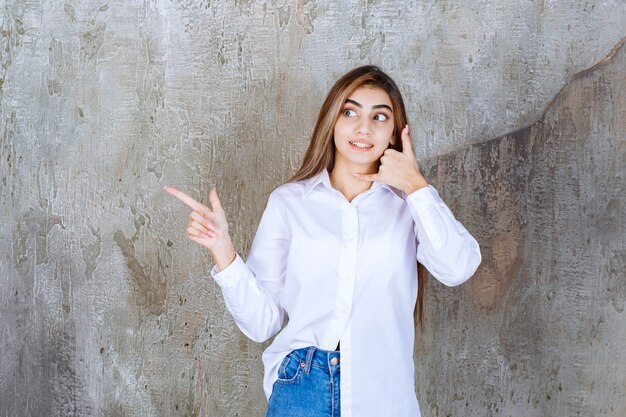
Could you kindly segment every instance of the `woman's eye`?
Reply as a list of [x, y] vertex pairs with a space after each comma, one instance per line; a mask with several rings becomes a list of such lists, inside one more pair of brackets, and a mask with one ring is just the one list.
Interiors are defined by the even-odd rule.
[[376, 114], [374, 117], [375, 120], [380, 121], [384, 121], [388, 120], [388, 117], [384, 114]]
[[351, 117], [356, 116], [356, 112], [354, 110], [350, 109], [344, 109], [343, 114], [347, 117]]

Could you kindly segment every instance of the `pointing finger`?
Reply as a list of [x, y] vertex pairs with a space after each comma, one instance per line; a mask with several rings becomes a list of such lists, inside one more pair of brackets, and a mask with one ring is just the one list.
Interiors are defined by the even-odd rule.
[[177, 188], [166, 186], [168, 187], [164, 187], [165, 191], [171, 194], [186, 204], [193, 209], [199, 212], [204, 213], [210, 210], [206, 206], [190, 197], [184, 193], [176, 189]]

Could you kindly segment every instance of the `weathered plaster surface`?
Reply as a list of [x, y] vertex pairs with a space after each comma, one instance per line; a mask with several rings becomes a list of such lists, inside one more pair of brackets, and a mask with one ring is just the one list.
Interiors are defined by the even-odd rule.
[[422, 366], [416, 382], [427, 404], [427, 415], [538, 416], [626, 416], [626, 327], [623, 320], [626, 297], [626, 122], [626, 49], [622, 41], [610, 59], [575, 77], [535, 124], [506, 136], [477, 144], [428, 160], [427, 173], [482, 245], [484, 260], [476, 276], [466, 285], [454, 291], [435, 284], [430, 287], [427, 312], [431, 319], [418, 345], [416, 359]]
[[220, 189], [237, 249], [246, 254], [269, 191], [297, 168], [324, 95], [336, 77], [358, 64], [377, 63], [398, 80], [408, 104], [416, 153], [450, 205], [483, 245], [485, 260], [474, 280], [452, 291], [431, 283], [427, 303], [428, 327], [416, 344], [418, 394], [426, 416], [466, 415], [555, 416], [585, 415], [619, 417], [626, 415], [624, 342], [625, 268], [624, 192], [626, 123], [623, 46], [602, 65], [576, 76], [605, 58], [625, 35], [626, 3], [564, 1], [386, 2], [258, 1], [71, 1], [3, 0], [0, 41], [0, 416], [253, 416], [263, 412], [261, 345], [248, 341], [236, 328], [209, 273], [211, 257], [183, 237], [187, 210], [164, 193], [161, 186], [171, 183], [204, 200], [211, 185]]

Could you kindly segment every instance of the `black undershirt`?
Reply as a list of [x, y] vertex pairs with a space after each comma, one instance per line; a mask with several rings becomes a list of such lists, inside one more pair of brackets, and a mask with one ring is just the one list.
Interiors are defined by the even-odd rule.
[[341, 350], [340, 349], [340, 342], [338, 342], [338, 344], [336, 348], [337, 351]]

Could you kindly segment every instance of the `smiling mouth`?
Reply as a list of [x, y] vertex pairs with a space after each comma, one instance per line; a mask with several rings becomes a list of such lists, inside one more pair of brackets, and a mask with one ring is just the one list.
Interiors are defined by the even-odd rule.
[[369, 145], [364, 143], [349, 141], [349, 143], [353, 146], [363, 149], [372, 148], [373, 146], [374, 145]]

